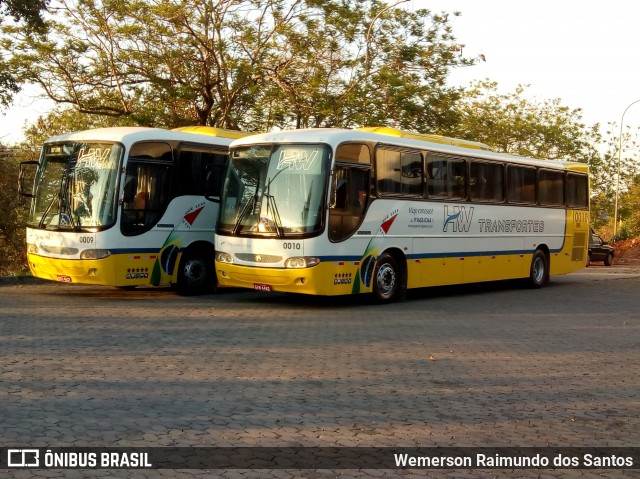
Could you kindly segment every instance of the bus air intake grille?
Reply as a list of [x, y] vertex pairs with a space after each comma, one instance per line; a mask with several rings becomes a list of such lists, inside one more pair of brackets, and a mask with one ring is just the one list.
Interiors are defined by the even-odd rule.
[[43, 251], [50, 254], [65, 255], [74, 255], [78, 254], [78, 249], [76, 248], [59, 246], [45, 245], [41, 245], [40, 248]]
[[242, 261], [258, 263], [264, 264], [265, 263], [277, 263], [283, 260], [281, 256], [261, 254], [255, 254], [240, 253], [235, 256]]

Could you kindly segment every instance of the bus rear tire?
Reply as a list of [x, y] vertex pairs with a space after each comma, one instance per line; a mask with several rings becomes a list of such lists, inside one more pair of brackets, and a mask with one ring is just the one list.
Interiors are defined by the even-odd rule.
[[406, 294], [406, 289], [402, 278], [402, 274], [397, 262], [394, 257], [388, 254], [383, 254], [377, 259], [374, 272], [373, 281], [373, 291], [377, 301], [381, 303], [385, 303], [403, 300]]
[[176, 287], [178, 294], [186, 296], [204, 294], [209, 293], [214, 291], [217, 283], [214, 268], [214, 260], [207, 254], [203, 252], [193, 251], [185, 251], [180, 262], [178, 274], [178, 281]]
[[546, 254], [542, 250], [538, 250], [533, 254], [530, 270], [529, 283], [532, 288], [540, 288], [548, 284], [549, 280], [549, 262]]

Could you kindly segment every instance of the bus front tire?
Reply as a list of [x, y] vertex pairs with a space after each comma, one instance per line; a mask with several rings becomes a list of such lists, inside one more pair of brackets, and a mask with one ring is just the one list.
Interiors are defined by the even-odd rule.
[[182, 295], [194, 295], [210, 293], [214, 291], [216, 287], [216, 278], [214, 268], [214, 261], [209, 255], [202, 253], [186, 251], [183, 255], [180, 264], [178, 274], [178, 282], [176, 286], [177, 292]]
[[383, 254], [377, 259], [374, 272], [373, 283], [373, 291], [377, 301], [384, 303], [403, 300], [406, 292], [402, 279], [401, 271], [396, 260], [390, 254]]
[[540, 288], [548, 284], [549, 278], [549, 263], [546, 255], [542, 250], [537, 250], [534, 254], [531, 262], [529, 282], [532, 288]]

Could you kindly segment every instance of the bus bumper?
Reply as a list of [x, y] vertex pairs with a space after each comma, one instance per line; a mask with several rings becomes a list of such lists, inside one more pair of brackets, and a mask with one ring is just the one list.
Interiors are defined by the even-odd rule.
[[270, 291], [329, 296], [371, 291], [361, 288], [357, 264], [352, 267], [342, 264], [338, 268], [331, 262], [321, 263], [313, 267], [296, 269], [254, 267], [223, 263], [216, 261], [216, 271], [219, 286], [246, 288], [261, 291]]
[[125, 286], [148, 285], [151, 271], [153, 264], [149, 261], [144, 264], [140, 261], [133, 265], [126, 262], [122, 255], [113, 255], [106, 258], [93, 260], [70, 259], [52, 258], [34, 254], [28, 254], [27, 257], [30, 270], [34, 277], [60, 282], [86, 284], [116, 286]]

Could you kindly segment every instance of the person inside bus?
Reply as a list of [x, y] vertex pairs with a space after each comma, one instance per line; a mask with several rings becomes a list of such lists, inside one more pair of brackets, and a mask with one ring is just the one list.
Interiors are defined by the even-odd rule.
[[137, 192], [137, 179], [133, 176], [127, 176], [123, 193], [123, 210], [125, 213], [123, 220], [131, 224], [142, 225], [144, 224], [145, 209], [146, 209], [148, 197], [148, 193], [144, 191]]

